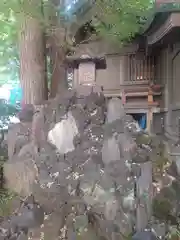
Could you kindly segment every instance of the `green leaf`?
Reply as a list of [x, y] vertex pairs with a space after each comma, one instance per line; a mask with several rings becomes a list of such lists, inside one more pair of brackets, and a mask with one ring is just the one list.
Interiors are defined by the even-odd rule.
[[148, 0], [140, 0], [136, 1], [132, 0], [97, 0], [96, 6], [97, 10], [95, 16], [96, 14], [96, 24], [95, 28], [100, 35], [106, 38], [110, 38], [117, 41], [121, 43], [131, 40], [140, 30], [146, 21], [146, 18], [152, 6], [152, 1]]

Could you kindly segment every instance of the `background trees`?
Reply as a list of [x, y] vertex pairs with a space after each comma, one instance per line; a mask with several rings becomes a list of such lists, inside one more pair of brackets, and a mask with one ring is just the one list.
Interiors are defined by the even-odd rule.
[[[83, 5], [78, 3], [84, 1], [84, 4], [89, 4], [90, 1], [80, 0], [75, 4], [69, 0], [67, 4], [65, 0], [8, 0], [10, 1], [1, 0], [0, 6], [0, 82], [16, 82], [20, 79], [24, 97], [24, 102], [36, 104], [48, 98], [48, 93], [47, 85], [49, 79], [50, 87], [50, 96], [53, 97], [57, 94], [57, 91], [63, 90], [67, 87], [66, 80], [66, 67], [64, 61], [67, 52], [72, 42], [73, 43], [71, 34], [69, 34], [69, 27], [74, 21], [78, 21], [76, 17], [76, 8]], [[92, 19], [92, 23], [95, 27], [97, 34], [109, 40], [116, 41], [120, 44], [130, 40], [138, 33], [146, 20], [146, 17], [151, 7], [151, 0], [141, 0], [137, 1], [131, 0], [98, 0], [93, 5], [94, 10], [89, 20]], [[81, 12], [81, 19], [84, 16]], [[66, 20], [71, 19], [71, 22]]]
[[97, 5], [97, 13], [98, 13], [94, 19], [94, 23], [98, 32], [102, 37], [110, 39], [113, 41], [118, 41], [119, 43], [123, 43], [131, 40], [135, 35], [141, 31], [148, 17], [153, 9], [153, 1], [149, 0], [140, 0], [136, 1], [132, 0], [111, 0], [113, 1], [105, 0], [97, 0], [96, 7]]

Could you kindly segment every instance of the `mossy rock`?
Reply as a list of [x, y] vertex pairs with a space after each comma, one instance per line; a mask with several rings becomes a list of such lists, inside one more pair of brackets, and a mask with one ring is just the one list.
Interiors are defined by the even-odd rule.
[[170, 231], [167, 236], [167, 240], [179, 240], [180, 238], [180, 232], [178, 228], [177, 230], [177, 226], [173, 226], [175, 227], [171, 227], [170, 230]]
[[155, 198], [153, 201], [152, 207], [153, 209], [153, 214], [157, 219], [162, 220], [167, 220], [168, 216], [171, 214], [172, 206], [169, 200], [165, 199], [159, 199]]
[[178, 235], [177, 234], [173, 234], [167, 238], [169, 239], [167, 240], [179, 240], [180, 239]]
[[146, 134], [141, 134], [143, 135], [139, 135], [136, 137], [136, 141], [137, 145], [143, 145], [141, 144], [150, 145], [151, 144], [152, 138], [151, 136], [150, 138], [150, 136]]
[[173, 187], [171, 186], [167, 187], [164, 187], [159, 194], [158, 196], [157, 194], [157, 199], [164, 199], [168, 200], [172, 203], [174, 199], [175, 201], [176, 197], [176, 193]]
[[93, 240], [91, 239], [96, 240], [100, 240], [100, 239], [97, 235], [95, 231], [90, 227], [86, 228], [88, 229], [84, 229], [86, 230], [84, 231], [80, 234], [77, 235], [77, 240], [85, 240], [83, 239], [89, 240]]
[[159, 155], [159, 156], [156, 157], [158, 158], [152, 159], [153, 169], [154, 174], [156, 172], [158, 172], [162, 174], [165, 170], [168, 162], [169, 162], [168, 158], [167, 158], [164, 156]]
[[167, 170], [169, 164], [167, 164], [171, 162], [170, 161], [167, 156], [166, 149], [166, 148], [165, 144], [161, 141], [157, 143], [158, 144], [154, 146], [150, 146], [152, 147], [152, 151], [150, 155], [150, 159], [151, 159], [153, 167], [153, 170], [154, 178], [159, 177], [161, 177], [163, 173]]
[[20, 202], [18, 197], [14, 193], [10, 192], [7, 190], [1, 189], [0, 192], [0, 216], [3, 217], [9, 216], [15, 209], [19, 202]]
[[175, 180], [174, 182], [173, 180], [171, 187], [170, 187], [175, 193], [175, 200], [179, 202], [180, 200], [180, 182]]
[[164, 222], [168, 222], [172, 225], [174, 225], [178, 224], [178, 221], [176, 217], [172, 214], [173, 210], [173, 202], [170, 201], [170, 200], [163, 198], [159, 199], [155, 198], [153, 201], [152, 207], [153, 211], [153, 216], [159, 220]]

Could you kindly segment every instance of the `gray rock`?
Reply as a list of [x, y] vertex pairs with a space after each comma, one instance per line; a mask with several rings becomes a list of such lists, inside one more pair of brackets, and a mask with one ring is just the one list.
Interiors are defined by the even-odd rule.
[[17, 216], [13, 216], [11, 219], [11, 224], [12, 224], [20, 228], [24, 229], [28, 228], [26, 229], [32, 228], [36, 228], [42, 225], [44, 221], [44, 212], [42, 208], [38, 205], [35, 205], [32, 204], [25, 206], [22, 208]]
[[121, 134], [119, 133], [124, 133], [124, 121], [123, 123], [122, 119], [118, 119], [110, 123], [104, 125], [104, 135], [107, 137], [113, 137], [111, 136], [115, 133]]
[[136, 213], [137, 215], [136, 229], [139, 231], [144, 230], [147, 225], [150, 219], [152, 212], [151, 206], [152, 206], [153, 191], [152, 184], [152, 164], [151, 162], [147, 162], [143, 164], [141, 164], [141, 175], [137, 181], [137, 196], [139, 204], [138, 205], [136, 210], [138, 211]]
[[118, 202], [115, 197], [112, 196], [111, 198], [106, 201], [105, 208], [105, 216], [107, 220], [111, 221], [115, 220], [116, 215], [119, 207], [118, 204]]
[[122, 203], [123, 207], [126, 211], [130, 211], [131, 209], [131, 211], [135, 209], [135, 198], [134, 189], [133, 189], [126, 195], [128, 196], [124, 196], [123, 199]]
[[120, 144], [121, 157], [124, 157], [124, 159], [129, 160], [129, 161], [133, 159], [132, 158], [136, 151], [136, 144], [134, 140], [132, 138], [128, 133], [123, 133], [119, 134], [117, 138], [118, 140], [119, 146]]
[[175, 161], [177, 169], [178, 174], [180, 175], [180, 157], [176, 156], [175, 159]]
[[92, 92], [93, 91], [93, 87], [91, 86], [87, 86], [79, 85], [77, 91], [77, 96], [79, 97], [83, 97], [84, 99], [85, 96], [89, 96]]
[[122, 102], [119, 98], [111, 98], [113, 99], [109, 100], [107, 108], [107, 122], [110, 123], [118, 119], [121, 119], [125, 114], [124, 108]]
[[97, 107], [97, 108], [90, 112], [90, 120], [92, 124], [99, 125], [104, 124], [105, 120], [105, 115], [103, 109], [101, 107]]
[[132, 238], [132, 240], [157, 240], [157, 237], [154, 235], [155, 234], [150, 231], [143, 231], [141, 232], [137, 232]]
[[112, 162], [105, 166], [105, 172], [108, 173], [109, 177], [112, 177], [115, 182], [119, 185], [119, 184], [123, 186], [128, 186], [131, 181], [131, 171], [127, 165], [124, 159], [122, 157], [120, 160]]
[[102, 161], [105, 163], [103, 164], [108, 164], [112, 162], [120, 160], [120, 151], [119, 146], [115, 137], [113, 135], [113, 137], [108, 139], [104, 141], [102, 149]]
[[[151, 216], [151, 210], [149, 206], [151, 189], [152, 173], [146, 164], [147, 148], [140, 152], [136, 150], [142, 150], [142, 144], [137, 145], [134, 139], [137, 135], [138, 129], [131, 116], [125, 116], [123, 105], [120, 99], [116, 98], [110, 100], [106, 109], [104, 96], [99, 91], [95, 93], [92, 88], [81, 88], [79, 94], [69, 93], [62, 93], [55, 99], [47, 102], [43, 110], [42, 118], [37, 121], [41, 126], [32, 129], [30, 138], [25, 139], [27, 129], [22, 133], [21, 129], [17, 129], [14, 133], [23, 136], [20, 148], [16, 147], [17, 138], [10, 152], [11, 158], [5, 165], [5, 174], [9, 186], [25, 198], [31, 193], [37, 202], [42, 206], [47, 215], [44, 221], [44, 214], [28, 202], [24, 208], [18, 210], [17, 214], [11, 218], [14, 226], [32, 231], [32, 239], [40, 239], [43, 232], [45, 239], [57, 239], [65, 234], [67, 226], [67, 234], [70, 239], [76, 239], [75, 230], [85, 230], [77, 239], [108, 239], [121, 240], [123, 233], [126, 237], [132, 230], [136, 223], [139, 230], [143, 231]], [[141, 155], [141, 161], [131, 161], [136, 152]], [[38, 146], [38, 150], [33, 153], [33, 144]], [[17, 234], [15, 230], [12, 235], [17, 240]], [[107, 121], [105, 125], [104, 120], [107, 111]], [[137, 191], [135, 195], [135, 180]], [[22, 123], [18, 126], [22, 129]], [[15, 154], [13, 149], [18, 150]], [[143, 198], [147, 194], [147, 199]], [[136, 205], [137, 211], [135, 216]], [[26, 236], [22, 235], [22, 239]]]
[[123, 212], [123, 210], [121, 210], [117, 212], [115, 222], [116, 224], [119, 228], [120, 233], [124, 235], [125, 236], [126, 236], [130, 233], [132, 232], [133, 223], [132, 220], [132, 213]]
[[20, 150], [18, 154], [18, 158], [19, 157], [25, 156], [23, 157], [27, 156], [25, 157], [32, 156], [35, 152], [35, 147], [33, 143], [31, 142], [29, 143], [24, 145]]
[[166, 227], [164, 223], [160, 224], [161, 223], [157, 224], [159, 223], [154, 223], [152, 226], [152, 228], [158, 237], [162, 239], [165, 237], [166, 233]]
[[135, 163], [144, 163], [148, 161], [149, 161], [150, 157], [149, 159], [149, 156], [148, 152], [144, 149], [141, 148], [137, 148], [135, 153], [132, 157], [132, 161]]
[[173, 161], [172, 162], [170, 166], [167, 171], [168, 174], [173, 177], [177, 179], [179, 179], [179, 175], [176, 163], [177, 162]]
[[80, 132], [83, 131], [84, 131], [84, 130], [88, 125], [90, 122], [90, 120], [87, 112], [85, 111], [80, 107], [76, 107], [72, 109], [71, 112], [72, 115], [76, 121], [77, 126]]
[[95, 104], [102, 107], [103, 106], [105, 102], [105, 98], [103, 94], [101, 93], [103, 92], [98, 91], [94, 91], [94, 86], [93, 88], [93, 93], [91, 94], [91, 98], [92, 97]]
[[86, 215], [80, 215], [76, 217], [75, 216], [74, 226], [76, 231], [83, 228], [83, 229], [88, 228], [88, 219]]
[[19, 158], [15, 157], [13, 162], [6, 162], [4, 165], [4, 174], [7, 186], [14, 191], [22, 196], [26, 197], [32, 193], [32, 187], [36, 178], [38, 175], [38, 170], [36, 164], [35, 164], [33, 159], [29, 157], [28, 158], [24, 158], [24, 156]]
[[14, 155], [19, 153], [20, 149], [26, 144], [28, 143], [30, 139], [31, 129], [31, 124], [26, 123], [19, 123], [17, 124], [13, 124], [10, 128], [9, 126], [7, 138], [8, 144], [8, 156], [10, 160]]
[[19, 116], [18, 116], [21, 122], [31, 122], [33, 118], [34, 110], [34, 106], [31, 104], [27, 104], [23, 106], [21, 112], [20, 110]]
[[28, 236], [26, 234], [22, 233], [18, 236], [17, 240], [28, 240]]

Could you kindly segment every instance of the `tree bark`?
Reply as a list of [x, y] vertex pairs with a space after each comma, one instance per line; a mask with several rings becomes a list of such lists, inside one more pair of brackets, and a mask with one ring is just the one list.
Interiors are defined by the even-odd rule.
[[55, 37], [51, 36], [50, 58], [51, 62], [51, 70], [52, 68], [51, 76], [50, 93], [50, 97], [53, 98], [59, 93], [64, 90], [67, 89], [66, 72], [66, 67], [64, 62], [66, 55], [64, 51], [63, 46], [58, 46], [56, 42], [53, 38]]
[[20, 55], [20, 76], [21, 84], [23, 92], [23, 104], [38, 104], [47, 99], [48, 97], [47, 81], [46, 72], [46, 59], [45, 50], [44, 37], [43, 28], [38, 17], [34, 17], [26, 14], [24, 14], [21, 20], [21, 26], [19, 39]]
[[[58, 17], [55, 10], [51, 15], [50, 18], [51, 24], [51, 28], [49, 38], [50, 47], [49, 51], [51, 66], [51, 78], [50, 93], [50, 97], [53, 98], [59, 93], [64, 90], [67, 89], [66, 72], [66, 66], [64, 61], [66, 57], [66, 31], [64, 27], [63, 26], [62, 20], [60, 25]], [[60, 1], [52, 0], [54, 7], [57, 7]], [[61, 4], [63, 4], [62, 1]]]

